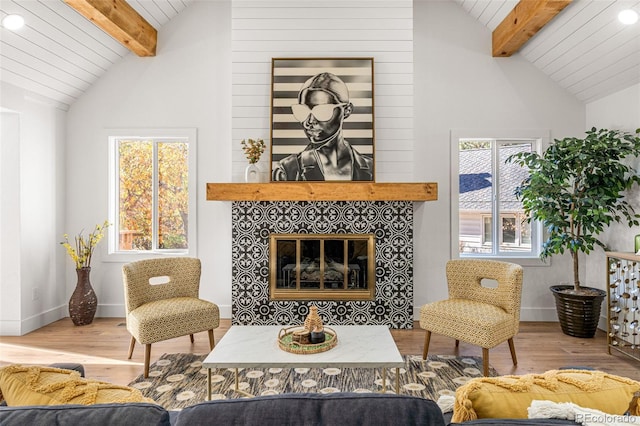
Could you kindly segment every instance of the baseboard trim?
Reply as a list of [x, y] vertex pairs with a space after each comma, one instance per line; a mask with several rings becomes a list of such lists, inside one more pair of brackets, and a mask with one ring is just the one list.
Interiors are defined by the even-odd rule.
[[0, 336], [20, 336], [21, 321], [15, 320], [0, 320]]
[[22, 320], [4, 320], [0, 321], [0, 336], [21, 336], [30, 332], [38, 329], [67, 316], [68, 316], [68, 308], [65, 304], [60, 306], [56, 307]]

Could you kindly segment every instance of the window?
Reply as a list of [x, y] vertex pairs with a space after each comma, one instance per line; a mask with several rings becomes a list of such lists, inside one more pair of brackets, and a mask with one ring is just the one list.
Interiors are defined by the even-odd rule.
[[506, 161], [509, 156], [519, 152], [540, 150], [542, 138], [514, 138], [452, 137], [452, 141], [455, 145], [454, 165], [456, 188], [452, 191], [454, 240], [459, 242], [453, 254], [457, 257], [537, 257], [540, 250], [539, 244], [540, 227], [539, 223], [528, 223], [528, 218], [524, 213], [522, 205], [516, 198], [515, 189], [527, 176], [527, 170], [515, 164]]
[[111, 131], [109, 137], [111, 166], [110, 219], [112, 223], [109, 245], [110, 253], [174, 253], [195, 254], [196, 175], [195, 164], [195, 129], [171, 129], [166, 131], [153, 130]]

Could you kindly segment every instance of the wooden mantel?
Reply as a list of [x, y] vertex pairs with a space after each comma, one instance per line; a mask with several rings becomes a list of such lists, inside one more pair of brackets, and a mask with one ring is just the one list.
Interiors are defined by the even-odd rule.
[[384, 183], [362, 182], [272, 182], [270, 183], [207, 183], [207, 200], [212, 201], [432, 201], [437, 200], [437, 183], [420, 182], [416, 183]]

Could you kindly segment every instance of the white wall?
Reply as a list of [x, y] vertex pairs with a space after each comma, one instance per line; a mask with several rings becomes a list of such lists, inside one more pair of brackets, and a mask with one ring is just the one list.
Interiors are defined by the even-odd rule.
[[[596, 101], [591, 102], [586, 105], [586, 129], [594, 127], [598, 128], [615, 129], [632, 132], [640, 127], [640, 83]], [[629, 227], [626, 223], [614, 223], [600, 235], [601, 241], [605, 243], [611, 251], [634, 252], [634, 236], [640, 233], [640, 226]], [[587, 285], [604, 289], [606, 284], [605, 277], [606, 258], [603, 250], [598, 249], [587, 257], [586, 264], [586, 281]], [[636, 187], [627, 193], [627, 199], [639, 214], [640, 212], [640, 188]], [[633, 159], [632, 163], [637, 173], [640, 174], [640, 159]]]
[[[83, 229], [89, 229], [108, 218], [108, 194], [107, 140], [103, 136], [107, 128], [197, 128], [198, 149], [197, 224], [198, 239], [197, 255], [203, 261], [201, 296], [220, 305], [222, 317], [230, 317], [231, 291], [231, 230], [230, 205], [206, 201], [206, 182], [230, 182], [231, 177], [231, 10], [229, 1], [196, 1], [159, 30], [157, 56], [150, 58], [140, 58], [130, 53], [117, 63], [69, 109], [69, 136], [66, 162], [68, 169], [66, 230], [71, 234]], [[106, 254], [107, 244], [100, 244], [92, 266], [91, 282], [98, 296], [98, 316], [124, 316], [121, 262], [112, 261]], [[70, 265], [67, 271], [70, 286], [76, 273]]]
[[15, 208], [20, 202], [20, 114], [16, 112], [2, 111], [0, 115], [0, 207], [0, 295], [0, 330], [2, 335], [19, 335], [20, 325], [20, 284], [21, 280], [20, 269], [20, 250], [16, 250], [16, 246], [20, 239], [19, 225], [20, 221], [20, 210]]
[[65, 291], [63, 266], [65, 260], [58, 244], [62, 234], [64, 179], [65, 169], [61, 160], [64, 151], [66, 131], [66, 113], [58, 104], [8, 84], [2, 84], [2, 146], [0, 158], [1, 177], [0, 182], [1, 195], [0, 212], [0, 293], [2, 301], [0, 307], [0, 335], [20, 335], [41, 327], [64, 316], [68, 299]]
[[[274, 1], [234, 0], [232, 12], [233, 82], [233, 181], [243, 181], [247, 161], [239, 141], [246, 138], [263, 138], [269, 145], [270, 137], [271, 74], [272, 58], [347, 57], [374, 57], [375, 149], [375, 180], [380, 182], [413, 181], [413, 10], [411, 0], [378, 1], [362, 0], [337, 1], [283, 0]], [[258, 164], [263, 172], [263, 181], [269, 181], [269, 151], [266, 151]]]
[[630, 132], [633, 132], [640, 127], [640, 84], [635, 85], [612, 94], [604, 98], [591, 102], [586, 105], [586, 124], [588, 130], [592, 127], [600, 128], [617, 129]]
[[[518, 54], [508, 58], [492, 58], [491, 53], [491, 31], [465, 12], [458, 4], [448, 1], [416, 1], [414, 2], [415, 122], [415, 181], [438, 181], [439, 189], [439, 201], [421, 204], [416, 208], [415, 251], [415, 306], [446, 297], [445, 263], [450, 257], [451, 234], [450, 207], [450, 132], [454, 129], [548, 129], [552, 138], [581, 135], [585, 127], [584, 105], [559, 87]], [[522, 306], [522, 320], [556, 320], [555, 303], [548, 287], [570, 279], [569, 258], [555, 257], [549, 266], [525, 267]]]

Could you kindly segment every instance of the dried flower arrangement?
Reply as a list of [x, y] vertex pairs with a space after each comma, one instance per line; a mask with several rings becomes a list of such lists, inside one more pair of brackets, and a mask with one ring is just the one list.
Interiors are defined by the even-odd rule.
[[111, 224], [107, 221], [100, 225], [96, 225], [94, 231], [89, 234], [87, 238], [84, 237], [82, 231], [77, 235], [75, 237], [75, 247], [70, 244], [68, 234], [64, 234], [64, 241], [59, 243], [64, 247], [71, 258], [74, 262], [77, 270], [78, 269], [90, 267], [93, 253], [95, 248], [104, 236], [105, 229]]
[[262, 154], [265, 150], [266, 146], [262, 139], [252, 139], [244, 140], [244, 138], [241, 142], [242, 147], [248, 160], [250, 164], [254, 164], [258, 162]]

